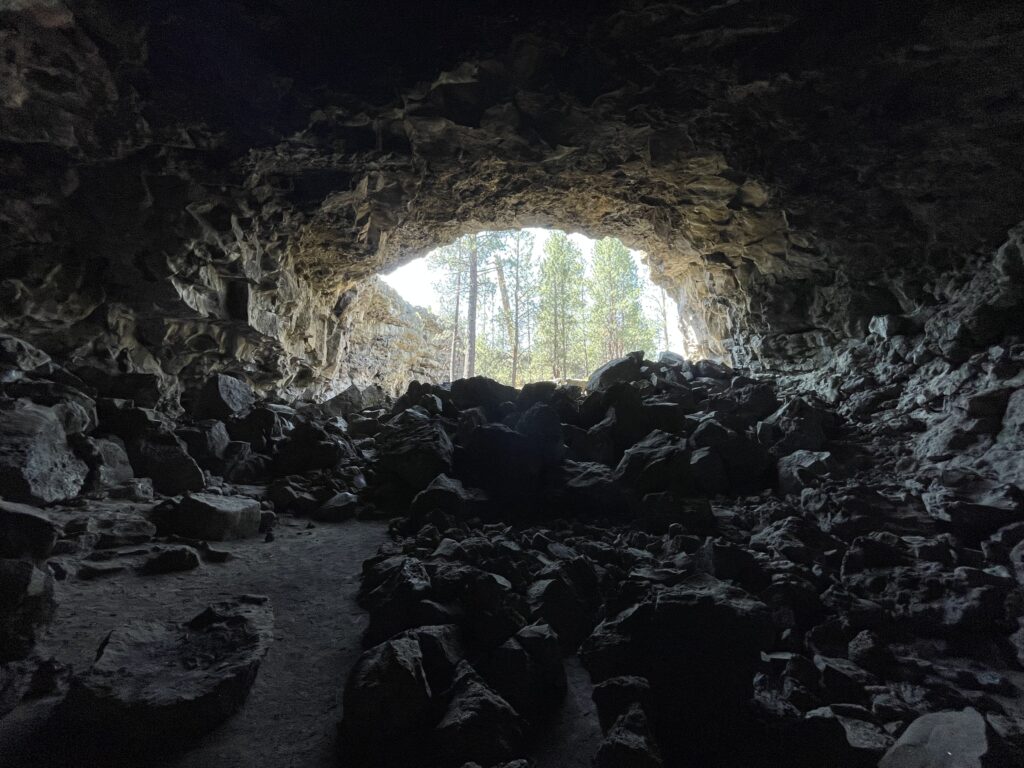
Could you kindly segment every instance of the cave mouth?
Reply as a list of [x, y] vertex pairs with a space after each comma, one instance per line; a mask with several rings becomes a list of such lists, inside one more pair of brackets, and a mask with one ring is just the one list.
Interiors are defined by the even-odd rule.
[[469, 233], [385, 274], [380, 278], [418, 311], [408, 315], [411, 322], [430, 324], [429, 337], [442, 357], [436, 371], [446, 380], [481, 375], [516, 387], [532, 381], [585, 381], [594, 368], [634, 350], [692, 356], [700, 346], [695, 329], [681, 319], [676, 297], [653, 281], [644, 251], [629, 248], [615, 237], [593, 238], [578, 232], [536, 227], [519, 229], [485, 230]]

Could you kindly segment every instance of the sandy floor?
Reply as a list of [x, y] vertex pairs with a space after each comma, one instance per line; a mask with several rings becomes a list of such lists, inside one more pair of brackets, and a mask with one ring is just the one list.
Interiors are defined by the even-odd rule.
[[[57, 583], [59, 609], [38, 650], [80, 670], [88, 666], [107, 631], [131, 619], [182, 621], [192, 617], [210, 602], [237, 594], [262, 594], [270, 597], [275, 615], [275, 639], [242, 711], [186, 751], [173, 755], [154, 755], [145, 768], [247, 768], [258, 765], [270, 768], [339, 768], [335, 747], [336, 727], [341, 718], [341, 695], [346, 675], [361, 651], [360, 639], [367, 617], [354, 601], [363, 560], [373, 555], [386, 536], [384, 523], [351, 522], [307, 528], [306, 521], [284, 517], [279, 523], [273, 543], [259, 539], [217, 544], [217, 548], [230, 551], [234, 557], [224, 564], [206, 564], [188, 573], [142, 577], [127, 571], [90, 581], [70, 580]], [[589, 766], [601, 739], [589, 678], [575, 658], [566, 661], [570, 687], [561, 715], [537, 741], [538, 768], [582, 768]], [[34, 707], [22, 707], [0, 722], [0, 765], [4, 768], [73, 768], [86, 765], [71, 745], [56, 746], [60, 739], [37, 729], [53, 702], [42, 702]], [[41, 754], [36, 749], [47, 742], [52, 747]], [[31, 745], [30, 755], [19, 744]]]

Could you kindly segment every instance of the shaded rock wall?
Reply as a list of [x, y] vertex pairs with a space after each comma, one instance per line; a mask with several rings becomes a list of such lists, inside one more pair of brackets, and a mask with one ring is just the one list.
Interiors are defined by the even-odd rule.
[[247, 2], [130, 4], [25, 0], [0, 13], [2, 173], [9, 191], [0, 204], [0, 325], [56, 355], [123, 372], [152, 372], [197, 381], [212, 369], [241, 373], [258, 385], [314, 396], [331, 390], [351, 344], [339, 298], [368, 277], [471, 229], [549, 224], [614, 237], [648, 251], [655, 278], [680, 298], [683, 318], [707, 339], [707, 351], [770, 367], [806, 368], [826, 363], [836, 342], [865, 336], [872, 315], [903, 314], [925, 319], [942, 304], [949, 280], [990, 255], [1024, 208], [1024, 106], [1016, 76], [1024, 67], [1022, 10], [1013, 3], [836, 3], [824, 14], [816, 3], [599, 3], [568, 13], [564, 3], [525, 4], [514, 14], [495, 3], [452, 3], [428, 10], [397, 1], [373, 13], [306, 0], [279, 7]]
[[401, 395], [410, 381], [441, 383], [449, 378], [449, 347], [439, 320], [428, 310], [410, 305], [380, 278], [373, 277], [352, 290], [350, 303], [341, 315], [344, 343], [336, 383], [342, 387], [350, 383], [362, 388], [377, 385], [395, 397]]

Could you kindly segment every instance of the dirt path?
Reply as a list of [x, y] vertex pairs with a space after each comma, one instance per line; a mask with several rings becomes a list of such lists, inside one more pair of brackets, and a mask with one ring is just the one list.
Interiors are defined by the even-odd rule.
[[[354, 601], [363, 560], [373, 555], [385, 536], [385, 524], [352, 522], [306, 529], [306, 522], [285, 518], [277, 529], [275, 542], [265, 543], [258, 539], [217, 545], [232, 552], [234, 558], [223, 564], [205, 564], [199, 569], [181, 574], [142, 577], [126, 572], [87, 582], [71, 580], [58, 584], [59, 610], [39, 649], [80, 670], [88, 666], [106, 632], [130, 619], [182, 621], [197, 614], [206, 604], [226, 596], [247, 593], [269, 595], [275, 614], [275, 639], [243, 709], [215, 731], [180, 755], [155, 759], [151, 765], [166, 768], [249, 768], [255, 764], [283, 768], [338, 768], [334, 748], [336, 725], [341, 716], [341, 693], [346, 675], [361, 651], [360, 636], [367, 618]], [[42, 768], [37, 757], [21, 762], [0, 732], [0, 752], [5, 751], [4, 768], [25, 764]], [[71, 768], [74, 758], [65, 754], [62, 763]]]

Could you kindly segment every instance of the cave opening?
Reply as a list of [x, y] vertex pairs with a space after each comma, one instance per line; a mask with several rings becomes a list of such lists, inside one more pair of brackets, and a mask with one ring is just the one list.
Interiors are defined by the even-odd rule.
[[[298, 768], [577, 768], [1022, 766], [1024, 751], [1024, 361], [1024, 11], [1019, 0], [836, 0], [825, 14], [815, 2], [391, 0], [365, 6], [321, 0], [127, 3], [117, 0], [0, 1], [0, 750], [5, 768], [294, 765]], [[646, 274], [664, 293], [645, 303]]]
[[682, 323], [676, 301], [665, 289], [653, 283], [644, 253], [627, 247], [617, 238], [594, 239], [582, 234], [542, 228], [488, 230], [467, 234], [381, 276], [404, 300], [418, 309], [409, 319], [424, 324], [424, 336], [436, 345], [438, 381], [480, 375], [518, 387], [530, 381], [584, 382], [594, 368], [638, 349], [653, 357], [664, 352], [691, 358], [700, 345], [693, 327]]

